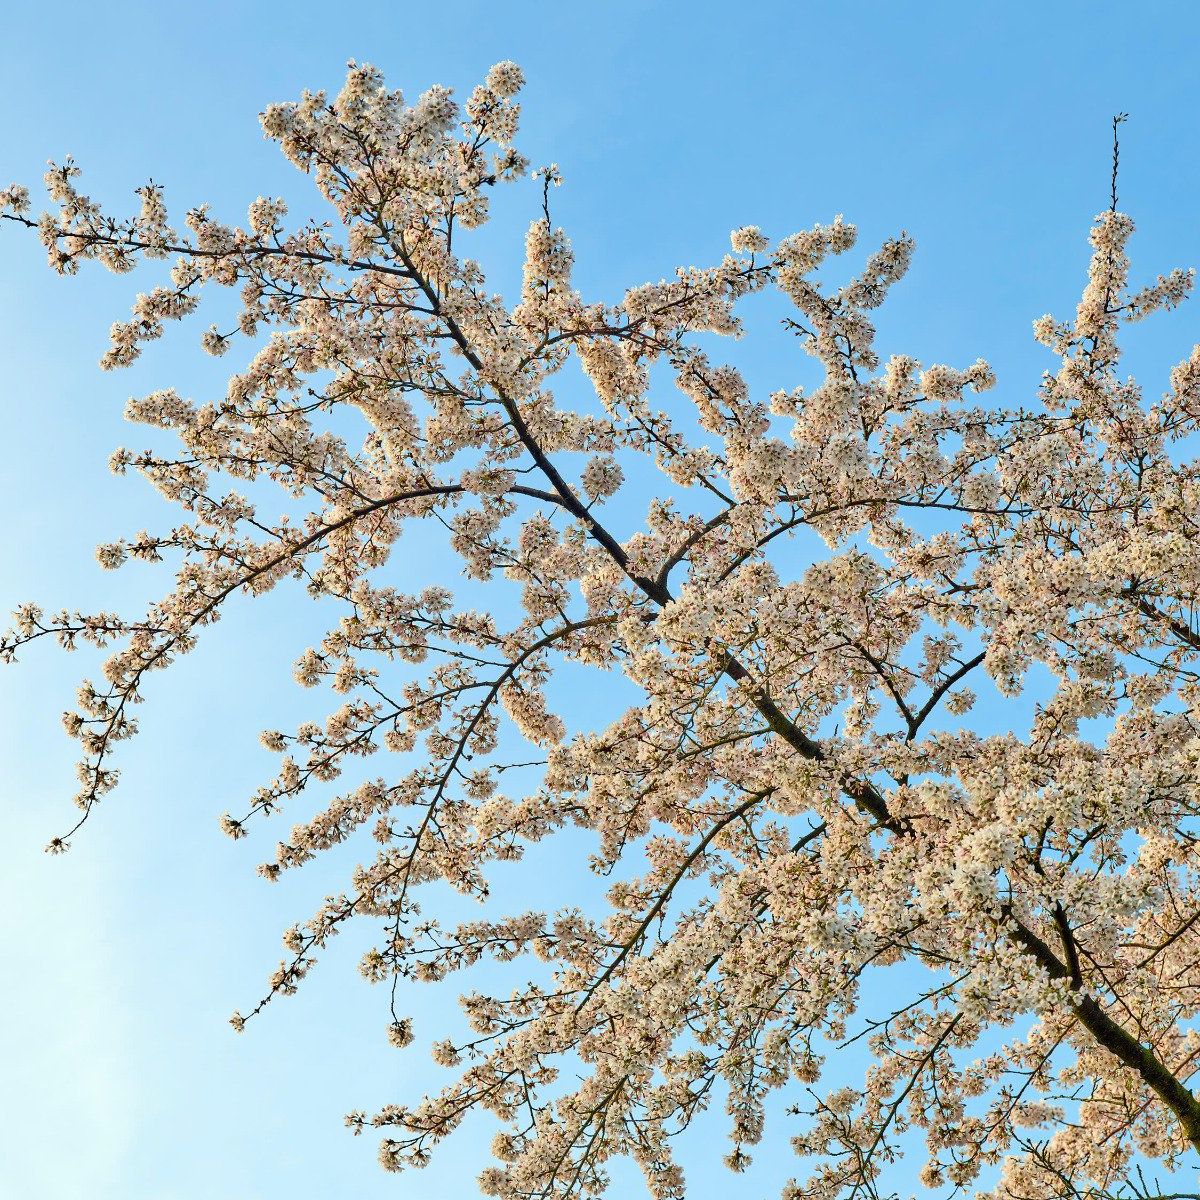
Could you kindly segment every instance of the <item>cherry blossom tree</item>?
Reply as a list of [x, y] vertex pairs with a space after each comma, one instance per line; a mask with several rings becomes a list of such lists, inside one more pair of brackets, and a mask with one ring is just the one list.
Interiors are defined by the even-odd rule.
[[[446, 1088], [346, 1118], [355, 1132], [378, 1128], [388, 1170], [420, 1166], [473, 1110], [493, 1113], [498, 1129], [481, 1189], [504, 1198], [600, 1193], [614, 1158], [631, 1156], [661, 1200], [686, 1194], [673, 1139], [711, 1105], [725, 1105], [733, 1171], [747, 1166], [777, 1090], [794, 1104], [777, 1122], [802, 1159], [786, 1198], [886, 1195], [903, 1152], [931, 1195], [984, 1189], [998, 1200], [1147, 1194], [1145, 1169], [1176, 1170], [1200, 1150], [1200, 1103], [1189, 1085], [1200, 1060], [1200, 784], [1200, 471], [1190, 454], [1200, 422], [1200, 345], [1153, 400], [1119, 372], [1121, 326], [1183, 301], [1193, 273], [1177, 270], [1136, 291], [1129, 281], [1130, 220], [1113, 203], [1094, 220], [1090, 274], [1074, 317], [1034, 322], [1052, 368], [1016, 407], [985, 402], [990, 367], [930, 365], [876, 350], [872, 315], [907, 270], [914, 242], [901, 234], [839, 272], [857, 232], [840, 217], [773, 242], [753, 225], [736, 230], [721, 260], [598, 302], [575, 290], [571, 244], [550, 215], [558, 169], [534, 171], [515, 147], [521, 70], [501, 62], [460, 107], [438, 86], [407, 106], [372, 67], [351, 64], [343, 90], [268, 107], [261, 125], [333, 208], [328, 221], [289, 226], [283, 202], [260, 197], [239, 228], [198, 207], [172, 228], [159, 187], [144, 186], [136, 215], [114, 218], [83, 192], [70, 159], [46, 173], [51, 210], [34, 217], [26, 188], [0, 191], [4, 220], [37, 231], [61, 274], [94, 260], [117, 273], [171, 261], [113, 332], [104, 368], [126, 366], [213, 285], [239, 290], [240, 317], [201, 336], [210, 354], [247, 347], [223, 397], [193, 402], [171, 388], [128, 402], [128, 418], [175, 434], [178, 453], [116, 451], [112, 470], [139, 472], [183, 511], [177, 526], [100, 547], [105, 568], [133, 559], [172, 563], [173, 586], [141, 616], [19, 608], [0, 649], [5, 660], [41, 640], [110, 648], [101, 679], [83, 684], [66, 728], [82, 744], [78, 822], [48, 847], [60, 852], [118, 780], [113, 759], [153, 673], [195, 647], [231, 597], [299, 582], [342, 615], [296, 662], [297, 682], [336, 693], [327, 716], [261, 739], [283, 757], [278, 775], [221, 824], [236, 839], [285, 809], [296, 823], [260, 871], [269, 881], [352, 838], [366, 848], [346, 890], [284, 935], [286, 954], [256, 1008], [295, 990], [329, 940], [354, 917], [379, 929], [361, 972], [391, 986], [390, 1042], [403, 1049], [415, 1035], [402, 1007], [409, 981], [436, 981], [486, 960], [527, 960], [531, 981], [506, 994], [463, 994], [470, 1035], [433, 1044]], [[773, 291], [818, 384], [760, 396], [715, 356], [719, 337], [742, 337], [741, 300]], [[606, 883], [604, 910], [514, 911], [488, 880], [533, 844], [554, 838]], [[468, 253], [495, 187], [523, 179], [530, 196], [520, 298], [507, 304]], [[444, 534], [466, 577], [400, 590], [395, 551], [408, 522]], [[596, 722], [561, 676], [591, 670], [632, 698], [617, 720]], [[477, 921], [441, 920], [418, 907], [437, 880], [483, 902]], [[354, 787], [328, 787], [354, 760], [384, 751], [391, 765]], [[846, 1043], [868, 1044], [874, 1064], [848, 1085], [837, 1067]], [[450, 586], [519, 596], [519, 606], [458, 604]], [[985, 733], [971, 726], [977, 691], [990, 707]], [[1052, 682], [1035, 701], [1030, 672]]]

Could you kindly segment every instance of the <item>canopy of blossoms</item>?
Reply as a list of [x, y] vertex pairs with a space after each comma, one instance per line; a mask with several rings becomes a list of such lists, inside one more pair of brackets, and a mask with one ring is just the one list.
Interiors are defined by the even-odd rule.
[[[1153, 399], [1119, 372], [1121, 326], [1183, 301], [1193, 276], [1178, 270], [1136, 291], [1125, 252], [1134, 224], [1113, 205], [1094, 221], [1090, 274], [1075, 315], [1034, 324], [1055, 365], [1016, 408], [987, 403], [988, 365], [935, 366], [876, 351], [872, 315], [907, 269], [914, 243], [900, 235], [869, 254], [857, 276], [836, 268], [857, 234], [842, 218], [776, 240], [745, 226], [722, 259], [601, 302], [578, 293], [569, 239], [550, 217], [556, 168], [542, 169], [516, 306], [498, 296], [468, 252], [495, 188], [531, 174], [515, 143], [521, 70], [501, 62], [461, 107], [438, 87], [408, 105], [371, 67], [352, 64], [343, 90], [268, 107], [261, 125], [332, 206], [330, 221], [290, 226], [282, 202], [259, 198], [241, 228], [194, 208], [175, 229], [155, 185], [132, 217], [111, 217], [83, 193], [70, 159], [46, 173], [51, 210], [33, 217], [25, 188], [0, 191], [4, 219], [37, 230], [61, 274], [94, 259], [116, 273], [165, 259], [170, 271], [113, 330], [105, 368], [125, 366], [216, 284], [241, 296], [237, 324], [202, 335], [209, 353], [248, 348], [223, 397], [194, 401], [169, 388], [129, 402], [129, 419], [174, 432], [177, 453], [116, 451], [112, 469], [139, 472], [181, 510], [178, 526], [100, 547], [102, 565], [161, 560], [174, 585], [142, 615], [18, 609], [3, 658], [42, 638], [112, 650], [65, 723], [82, 747], [79, 825], [115, 784], [117, 744], [132, 735], [147, 676], [193, 649], [231, 596], [300, 583], [343, 615], [296, 663], [298, 683], [337, 693], [327, 716], [262, 740], [283, 757], [278, 775], [222, 824], [235, 839], [280, 811], [297, 822], [260, 870], [271, 880], [356, 835], [365, 852], [346, 889], [285, 935], [286, 955], [261, 1002], [295, 989], [329, 939], [352, 918], [371, 918], [380, 932], [362, 973], [392, 985], [391, 1042], [412, 1041], [399, 980], [440, 980], [481, 960], [530, 958], [534, 981], [507, 994], [464, 994], [472, 1036], [435, 1043], [447, 1086], [347, 1120], [381, 1130], [384, 1167], [420, 1166], [474, 1109], [499, 1123], [483, 1191], [509, 1199], [598, 1193], [615, 1156], [635, 1159], [659, 1200], [685, 1195], [672, 1139], [714, 1101], [726, 1107], [731, 1169], [749, 1163], [774, 1090], [798, 1098], [793, 1143], [803, 1161], [786, 1197], [878, 1196], [902, 1148], [924, 1154], [923, 1185], [948, 1194], [972, 1185], [1001, 1200], [1119, 1193], [1142, 1160], [1181, 1165], [1200, 1145], [1200, 1104], [1189, 1087], [1200, 1051], [1200, 894], [1197, 890], [1200, 478], [1188, 452], [1200, 418], [1200, 346]], [[755, 396], [738, 370], [713, 358], [717, 336], [742, 337], [739, 301], [769, 289], [791, 306], [790, 330], [822, 371], [818, 386]], [[509, 912], [487, 888], [495, 864], [555, 836], [608, 886], [605, 911]], [[520, 614], [464, 608], [444, 578], [401, 591], [393, 558], [409, 522], [440, 530], [472, 584], [519, 588]], [[552, 687], [565, 663], [620, 676], [635, 702], [600, 729]], [[417, 907], [422, 888], [436, 880], [484, 901], [479, 919], [455, 924]], [[839, 1045], [866, 1039], [874, 1063], [854, 1086], [828, 1082]], [[1008, 733], [985, 736], [963, 727], [978, 690], [993, 696]], [[354, 757], [382, 753], [378, 777], [348, 789], [331, 786]], [[868, 992], [894, 968], [887, 1013], [867, 1016]], [[272, 484], [298, 517], [273, 518], [259, 499]], [[1041, 704], [1027, 696], [1035, 666], [1056, 683]]]

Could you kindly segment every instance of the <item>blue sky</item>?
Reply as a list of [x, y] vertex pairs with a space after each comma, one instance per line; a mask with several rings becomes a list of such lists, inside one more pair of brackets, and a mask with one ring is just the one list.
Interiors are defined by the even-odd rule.
[[[558, 161], [567, 181], [554, 206], [575, 241], [581, 280], [597, 296], [721, 255], [730, 228], [755, 222], [775, 237], [844, 211], [869, 246], [904, 227], [917, 238], [916, 264], [880, 319], [884, 349], [964, 365], [982, 354], [997, 370], [1004, 401], [1031, 394], [1048, 362], [1029, 332], [1036, 315], [1071, 311], [1087, 260], [1087, 223], [1107, 202], [1110, 116], [1125, 109], [1121, 206], [1136, 218], [1135, 279], [1199, 262], [1200, 78], [1193, 69], [1200, 15], [1194, 4], [863, 3], [393, 4], [84, 4], [68, 1], [7, 12], [1, 49], [0, 181], [38, 182], [46, 157], [75, 154], [91, 194], [121, 208], [148, 177], [165, 185], [175, 213], [205, 200], [234, 221], [257, 194], [286, 194], [297, 218], [320, 213], [304, 182], [260, 137], [255, 114], [305, 87], [338, 87], [346, 58], [373, 61], [412, 96], [437, 81], [466, 91], [496, 59], [515, 58], [527, 71], [523, 149], [534, 162]], [[311, 605], [283, 591], [251, 606], [239, 602], [192, 656], [155, 681], [140, 737], [122, 753], [123, 782], [64, 859], [40, 851], [69, 820], [75, 750], [57, 723], [89, 661], [44, 650], [0, 675], [0, 806], [3, 810], [0, 1062], [0, 1194], [51, 1200], [231, 1200], [470, 1196], [483, 1157], [470, 1128], [424, 1175], [384, 1176], [368, 1139], [353, 1142], [340, 1125], [344, 1111], [417, 1095], [439, 1075], [416, 1049], [399, 1055], [383, 1041], [385, 995], [358, 979], [354, 937], [334, 949], [297, 998], [277, 1004], [240, 1040], [225, 1023], [231, 1008], [252, 1003], [279, 954], [278, 933], [341, 885], [344, 859], [269, 889], [252, 872], [273, 841], [229, 844], [214, 820], [270, 775], [275, 760], [257, 747], [258, 728], [289, 727], [312, 712], [290, 681], [290, 665], [314, 627]], [[64, 282], [48, 272], [37, 240], [0, 228], [0, 352], [6, 457], [0, 476], [0, 606], [136, 607], [162, 583], [151, 570], [102, 574], [91, 555], [96, 544], [172, 517], [142, 483], [108, 475], [108, 452], [145, 439], [120, 419], [125, 397], [171, 383], [192, 395], [222, 386], [222, 367], [197, 352], [198, 325], [155, 346], [131, 372], [102, 376], [94, 365], [139, 283], [93, 271]], [[1152, 394], [1196, 338], [1194, 306], [1138, 330], [1130, 360]], [[793, 1168], [782, 1127], [742, 1195], [770, 1195]], [[723, 1195], [730, 1181], [696, 1138], [687, 1158], [696, 1197]], [[552, 862], [528, 904], [579, 885]], [[448, 996], [417, 992], [408, 1006], [426, 1031]], [[487, 246], [514, 273], [518, 243], [499, 230]], [[536, 203], [532, 190], [505, 202], [520, 229]], [[789, 366], [772, 349], [758, 365], [764, 382]]]

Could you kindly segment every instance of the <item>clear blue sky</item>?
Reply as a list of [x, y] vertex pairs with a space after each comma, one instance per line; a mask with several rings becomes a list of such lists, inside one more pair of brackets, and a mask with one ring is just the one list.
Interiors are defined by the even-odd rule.
[[[256, 194], [285, 193], [303, 218], [311, 193], [258, 134], [257, 111], [306, 87], [338, 87], [347, 57], [373, 61], [412, 96], [435, 81], [467, 91], [493, 61], [512, 57], [527, 69], [524, 151], [535, 161], [558, 161], [568, 182], [556, 201], [594, 295], [720, 255], [730, 228], [751, 222], [778, 236], [843, 211], [870, 244], [904, 227], [917, 237], [917, 261], [883, 318], [887, 349], [957, 364], [988, 357], [1007, 399], [1030, 394], [1047, 362], [1029, 334], [1034, 316], [1071, 311], [1081, 283], [1089, 219], [1107, 203], [1110, 116], [1126, 109], [1121, 206], [1136, 218], [1135, 275], [1200, 264], [1200, 77], [1194, 69], [1200, 14], [1194, 3], [624, 3], [355, 3], [11, 5], [0, 38], [0, 181], [38, 182], [46, 157], [74, 153], [92, 194], [121, 207], [149, 176], [164, 184], [175, 212], [205, 200], [236, 221]], [[471, 1196], [482, 1155], [469, 1129], [424, 1175], [386, 1176], [375, 1165], [373, 1140], [350, 1140], [339, 1120], [347, 1109], [414, 1097], [439, 1076], [422, 1054], [390, 1051], [382, 1036], [384, 996], [356, 976], [357, 942], [337, 946], [298, 997], [278, 1004], [240, 1040], [225, 1023], [230, 1009], [253, 1001], [279, 954], [278, 932], [341, 885], [343, 862], [312, 869], [272, 891], [252, 871], [272, 842], [228, 843], [214, 820], [270, 775], [274, 760], [257, 747], [256, 730], [309, 717], [289, 668], [313, 622], [304, 601], [283, 594], [235, 608], [196, 653], [154, 683], [140, 738], [122, 754], [124, 781], [66, 858], [48, 859], [40, 848], [69, 821], [75, 750], [57, 724], [88, 661], [45, 651], [0, 674], [0, 793], [5, 835], [0, 848], [0, 1063], [0, 1195], [41, 1200], [219, 1200]], [[138, 284], [94, 271], [65, 282], [47, 272], [36, 240], [0, 228], [0, 350], [5, 458], [0, 477], [0, 605], [133, 606], [160, 585], [152, 572], [104, 575], [91, 558], [94, 545], [172, 517], [136, 479], [113, 480], [105, 465], [111, 448], [143, 439], [120, 420], [125, 397], [171, 383], [192, 394], [220, 386], [222, 368], [198, 354], [194, 330], [157, 345], [131, 373], [101, 376], [94, 364]], [[1195, 340], [1196, 308], [1186, 307], [1141, 334], [1134, 358], [1152, 392]], [[736, 1195], [772, 1195], [793, 1167], [781, 1125], [779, 1143]], [[696, 1140], [688, 1158], [694, 1197], [722, 1196], [733, 1182]], [[424, 991], [410, 998], [421, 1032], [448, 997]], [[177, 772], [200, 744], [206, 770]]]

